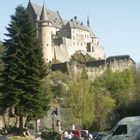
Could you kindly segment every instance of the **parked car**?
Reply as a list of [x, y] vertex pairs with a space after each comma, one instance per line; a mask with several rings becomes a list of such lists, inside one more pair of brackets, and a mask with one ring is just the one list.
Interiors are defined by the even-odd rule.
[[94, 132], [92, 133], [93, 139], [94, 139], [99, 132]]
[[131, 117], [126, 117], [122, 119], [114, 126], [112, 130], [107, 136], [102, 139], [105, 140], [139, 140], [140, 138], [140, 116], [129, 116]]
[[89, 131], [87, 130], [81, 130], [81, 137], [85, 138], [83, 139], [88, 139], [89, 137]]
[[0, 140], [8, 140], [6, 136], [0, 135]]
[[95, 136], [94, 140], [103, 140], [101, 139], [107, 135], [107, 134], [101, 132], [99, 133]]
[[68, 133], [71, 133], [71, 131], [74, 136], [72, 136], [78, 140], [82, 139], [81, 138], [81, 131], [79, 130], [67, 130]]

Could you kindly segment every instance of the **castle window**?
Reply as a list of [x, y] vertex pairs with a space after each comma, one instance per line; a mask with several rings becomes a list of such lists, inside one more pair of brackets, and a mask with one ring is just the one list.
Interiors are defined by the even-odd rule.
[[92, 45], [92, 52], [94, 52], [94, 47]]
[[73, 36], [73, 40], [75, 40], [75, 36]]
[[91, 52], [91, 44], [89, 43], [87, 43], [87, 52]]

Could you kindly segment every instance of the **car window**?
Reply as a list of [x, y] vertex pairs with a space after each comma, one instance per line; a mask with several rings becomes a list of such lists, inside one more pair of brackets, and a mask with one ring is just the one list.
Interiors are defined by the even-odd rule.
[[119, 125], [113, 133], [113, 135], [116, 135], [127, 134], [127, 125]]

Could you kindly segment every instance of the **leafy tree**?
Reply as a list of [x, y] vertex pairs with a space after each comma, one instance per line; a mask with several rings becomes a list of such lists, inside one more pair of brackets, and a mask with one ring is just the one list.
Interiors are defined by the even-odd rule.
[[[127, 114], [130, 114], [129, 109], [126, 108], [130, 108], [130, 104], [134, 101], [135, 93], [134, 94], [135, 89], [134, 82], [134, 74], [132, 70], [125, 69], [124, 71], [118, 72], [120, 71], [114, 72], [113, 73], [111, 69], [107, 69], [103, 75], [95, 79], [92, 83], [92, 87], [94, 91], [95, 95], [95, 109], [96, 107], [97, 111], [95, 110], [96, 114], [95, 119], [96, 117], [95, 125], [97, 128], [98, 129], [104, 129], [100, 127], [102, 126], [103, 128], [103, 122], [107, 122], [107, 120], [112, 119], [113, 123], [114, 123], [115, 118], [117, 120], [123, 117], [127, 116]], [[109, 114], [113, 114], [112, 113], [117, 115], [111, 115], [111, 117], [110, 118]], [[106, 106], [106, 103], [110, 103], [108, 104]]]
[[2, 81], [3, 84], [0, 88], [2, 92], [2, 95], [0, 103], [4, 108], [4, 112], [7, 108], [11, 107], [15, 107], [15, 114], [19, 116], [20, 118], [20, 127], [22, 132], [23, 126], [23, 117], [27, 117], [29, 116], [37, 119], [39, 117], [43, 115], [47, 112], [48, 106], [48, 99], [44, 89], [42, 79], [46, 74], [46, 68], [44, 62], [42, 50], [38, 40], [36, 36], [36, 31], [31, 20], [30, 16], [25, 8], [19, 5], [16, 9], [15, 14], [11, 16], [11, 24], [10, 22], [8, 29], [7, 27], [8, 34], [5, 35], [10, 39], [5, 40], [5, 45], [7, 49], [7, 50], [3, 58], [4, 65], [4, 69], [1, 76], [3, 78]]
[[[124, 71], [118, 72], [120, 71], [114, 72], [113, 73], [111, 69], [107, 69], [104, 74], [104, 75], [98, 78], [98, 82], [96, 81], [98, 84], [105, 88], [110, 92], [112, 97], [116, 99], [114, 100], [116, 100], [118, 104], [121, 101], [123, 101], [125, 93], [128, 95], [132, 95], [132, 93], [134, 90], [134, 75], [132, 70], [125, 69]], [[121, 98], [122, 96], [122, 100]]]
[[115, 99], [112, 98], [109, 91], [108, 91], [106, 87], [104, 87], [104, 79], [98, 78], [97, 78], [93, 81], [92, 82], [92, 89], [94, 94], [95, 94], [94, 98], [95, 106], [95, 120], [93, 124], [93, 128], [97, 131], [97, 130], [100, 131], [104, 130], [107, 126], [108, 127], [107, 121], [108, 119], [108, 115], [116, 105], [116, 103]]
[[94, 121], [95, 126], [92, 126], [96, 128], [96, 130], [103, 131], [105, 129], [106, 125], [107, 117], [109, 112], [111, 112], [113, 108], [114, 108], [116, 104], [115, 105], [115, 100], [107, 93], [109, 92], [104, 89], [100, 88], [100, 90], [99, 88], [95, 95], [95, 109], [96, 107], [95, 114], [95, 123]]
[[[133, 73], [133, 75], [125, 75], [129, 73], [126, 73], [122, 75], [127, 77], [126, 80], [127, 78], [126, 82], [127, 80], [129, 81], [125, 83], [133, 83], [132, 85], [134, 86], [130, 86], [127, 90], [120, 92], [120, 94], [118, 96], [119, 103], [118, 104], [114, 111], [115, 115], [116, 113], [117, 119], [118, 120], [119, 120], [124, 117], [129, 116], [136, 116], [140, 114], [139, 107], [140, 109], [140, 86], [139, 88], [140, 80], [140, 70], [138, 66], [137, 68], [132, 70], [131, 73]], [[133, 76], [133, 81], [132, 79]]]
[[73, 115], [73, 118], [70, 119], [73, 120], [73, 124], [74, 123], [81, 128], [85, 127], [88, 128], [90, 126], [94, 119], [94, 95], [91, 91], [90, 87], [90, 83], [89, 80], [85, 79], [78, 78], [76, 81], [72, 80], [70, 81], [69, 86], [69, 90], [68, 94], [65, 99], [66, 103], [68, 108], [70, 108]]

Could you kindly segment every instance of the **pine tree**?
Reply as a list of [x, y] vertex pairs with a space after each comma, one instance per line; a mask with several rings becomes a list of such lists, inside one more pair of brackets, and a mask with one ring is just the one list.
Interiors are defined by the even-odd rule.
[[48, 100], [47, 95], [45, 92], [42, 80], [46, 73], [46, 69], [44, 61], [43, 56], [42, 50], [39, 42], [36, 36], [36, 31], [31, 19], [30, 16], [25, 8], [21, 6], [18, 6], [14, 15], [11, 16], [11, 24], [10, 22], [8, 29], [7, 27], [8, 34], [5, 35], [10, 38], [6, 40], [5, 41], [5, 45], [7, 48], [7, 50], [3, 58], [4, 65], [4, 69], [2, 73], [2, 85], [0, 88], [2, 92], [1, 102], [1, 106], [3, 106], [4, 110], [4, 111], [11, 106], [15, 108], [15, 111], [16, 115], [20, 116], [20, 127], [23, 128], [23, 122], [22, 120], [24, 115], [26, 117], [31, 116], [37, 119], [39, 117], [45, 113], [47, 111], [48, 107]]

